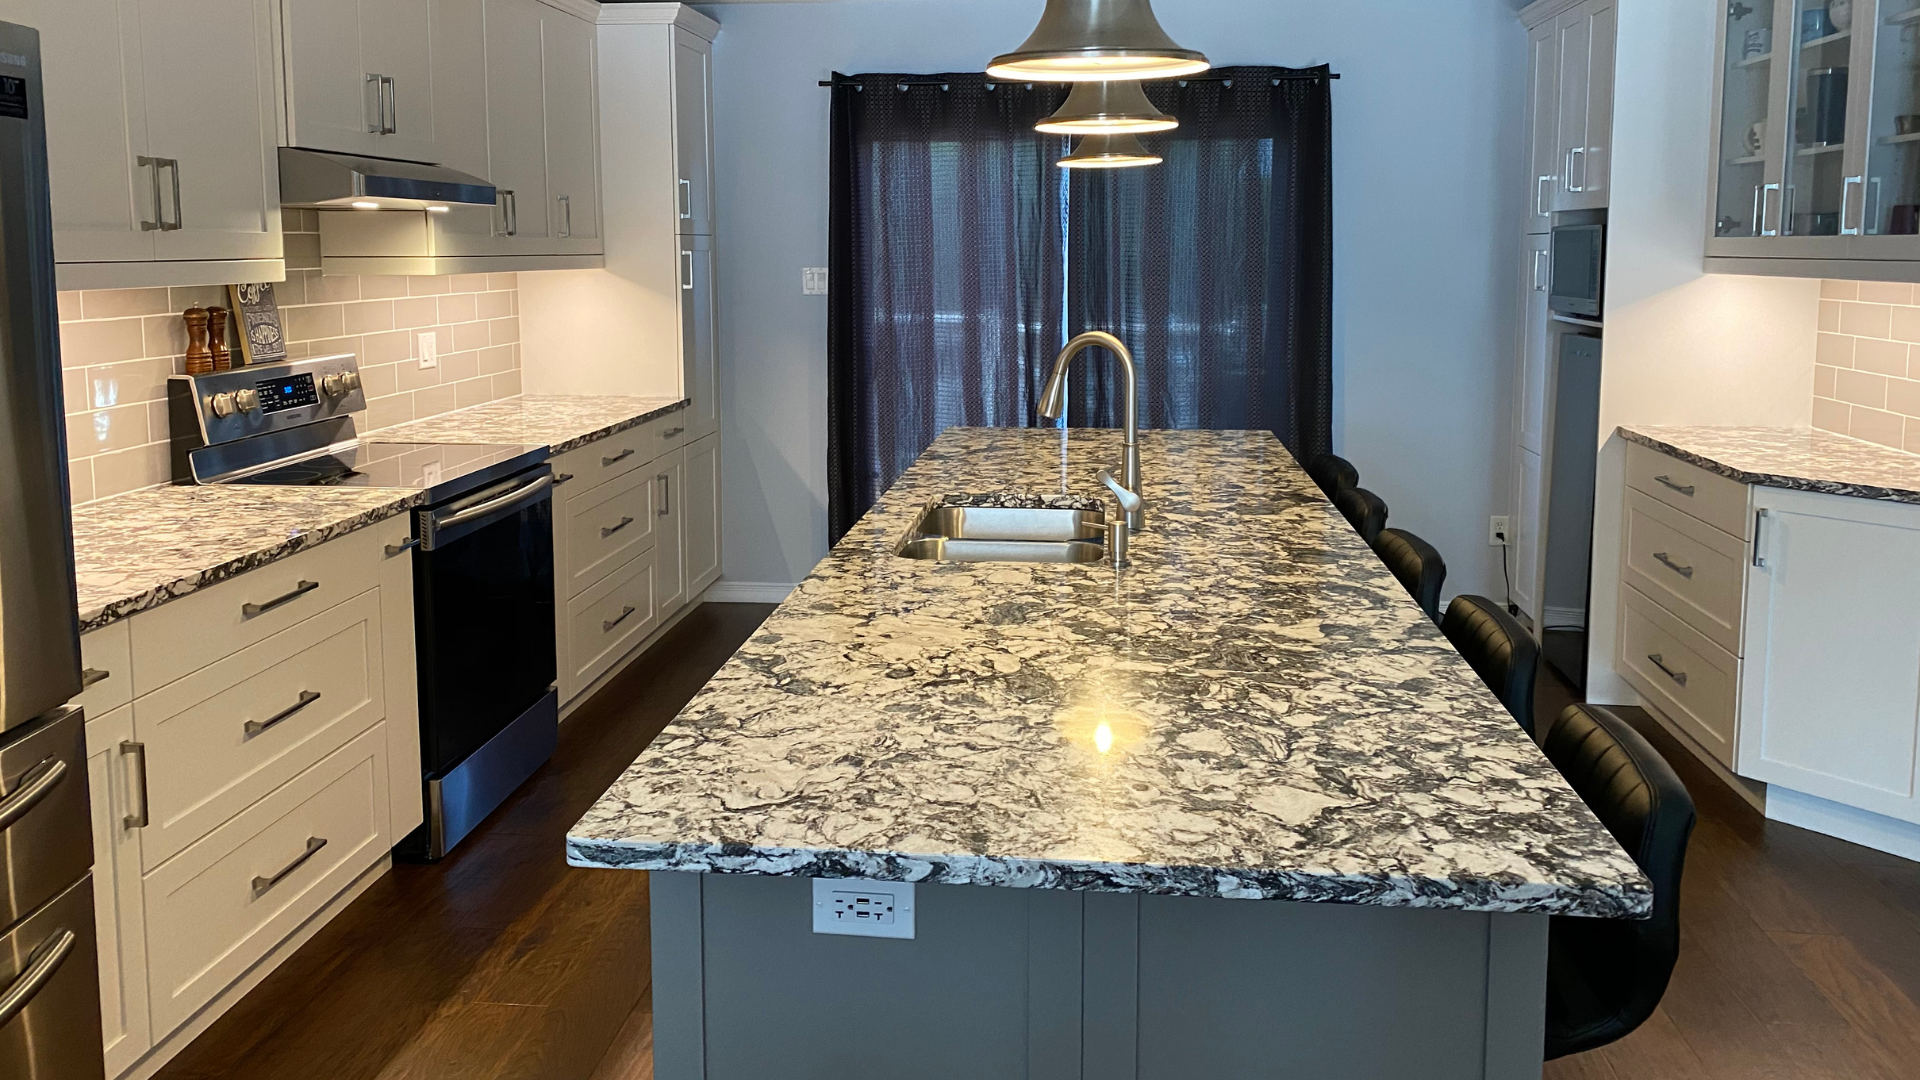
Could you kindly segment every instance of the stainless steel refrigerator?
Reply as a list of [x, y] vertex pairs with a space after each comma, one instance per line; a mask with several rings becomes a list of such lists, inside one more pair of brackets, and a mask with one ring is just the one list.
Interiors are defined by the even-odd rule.
[[91, 877], [92, 848], [83, 715], [69, 703], [82, 689], [66, 463], [39, 40], [34, 29], [0, 23], [0, 1077], [23, 1080], [99, 1080], [103, 1075], [98, 967]]

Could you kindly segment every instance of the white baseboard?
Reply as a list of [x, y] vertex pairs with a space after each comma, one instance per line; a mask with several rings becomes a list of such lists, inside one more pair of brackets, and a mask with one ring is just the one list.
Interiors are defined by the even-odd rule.
[[1920, 861], [1920, 825], [1911, 823], [1774, 785], [1770, 788], [1766, 804], [1766, 817], [1797, 826], [1911, 860]]
[[1585, 628], [1587, 617], [1585, 609], [1550, 607], [1543, 608], [1543, 625], [1548, 628], [1571, 627]]
[[792, 584], [765, 582], [741, 582], [722, 579], [709, 587], [703, 595], [703, 601], [715, 603], [737, 603], [778, 604], [784, 602], [797, 586]]

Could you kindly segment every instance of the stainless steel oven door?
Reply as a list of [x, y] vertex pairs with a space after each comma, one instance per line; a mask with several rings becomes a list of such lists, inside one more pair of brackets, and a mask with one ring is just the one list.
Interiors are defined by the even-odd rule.
[[91, 876], [83, 877], [0, 939], [0, 1076], [16, 1080], [104, 1080], [97, 951]]
[[536, 502], [551, 499], [553, 483], [551, 467], [543, 464], [500, 483], [436, 508], [418, 512], [417, 529], [423, 551], [430, 552], [519, 513]]
[[0, 933], [28, 915], [90, 871], [93, 859], [83, 714], [79, 708], [66, 707], [32, 727], [0, 737]]

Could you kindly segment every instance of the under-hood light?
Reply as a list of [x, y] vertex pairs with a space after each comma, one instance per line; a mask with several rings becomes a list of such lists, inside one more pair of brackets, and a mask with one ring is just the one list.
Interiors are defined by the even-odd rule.
[[1150, 0], [1048, 0], [1039, 25], [1019, 49], [994, 59], [986, 74], [1001, 79], [1067, 82], [1176, 78], [1209, 70], [1210, 63], [1202, 53], [1180, 47], [1166, 34], [1152, 11]]
[[1177, 119], [1158, 110], [1149, 100], [1141, 83], [1135, 80], [1076, 83], [1061, 109], [1035, 127], [1043, 133], [1074, 135], [1113, 134], [1138, 134], [1168, 131], [1179, 127]]
[[359, 200], [351, 202], [351, 208], [357, 210], [377, 210], [381, 209], [381, 204], [374, 201]]
[[1058, 167], [1072, 169], [1115, 169], [1148, 166], [1161, 163], [1163, 158], [1148, 151], [1133, 134], [1090, 135], [1082, 139], [1071, 155], [1057, 162]]

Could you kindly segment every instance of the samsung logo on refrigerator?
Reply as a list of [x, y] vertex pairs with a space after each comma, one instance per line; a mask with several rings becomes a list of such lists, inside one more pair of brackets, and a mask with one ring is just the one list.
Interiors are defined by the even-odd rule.
[[0, 63], [22, 68], [30, 69], [32, 65], [30, 59], [24, 55], [0, 51]]

